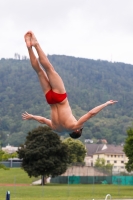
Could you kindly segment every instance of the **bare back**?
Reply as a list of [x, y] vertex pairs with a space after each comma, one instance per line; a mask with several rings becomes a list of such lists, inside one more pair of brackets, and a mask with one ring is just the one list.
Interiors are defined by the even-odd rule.
[[76, 128], [77, 122], [76, 118], [73, 116], [72, 111], [71, 109], [68, 101], [67, 98], [62, 102], [57, 104], [50, 105], [51, 109], [51, 119], [53, 131], [54, 130], [58, 132], [70, 132]]

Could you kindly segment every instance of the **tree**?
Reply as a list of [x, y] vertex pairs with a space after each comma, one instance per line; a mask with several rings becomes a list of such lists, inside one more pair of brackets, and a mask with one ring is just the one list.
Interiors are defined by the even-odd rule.
[[62, 142], [57, 134], [52, 131], [49, 127], [45, 126], [44, 127], [40, 126], [30, 132], [29, 132], [25, 142], [18, 151], [18, 158], [23, 159], [22, 162], [22, 168], [27, 172], [30, 177], [34, 176], [35, 177], [41, 176], [46, 178], [46, 176], [53, 176], [53, 177], [61, 174], [65, 172], [67, 168], [68, 158], [68, 149], [66, 144], [62, 143]]
[[14, 54], [15, 59], [21, 60], [20, 59], [20, 55], [17, 53]]
[[81, 141], [77, 140], [73, 140], [73, 139], [69, 137], [70, 138], [66, 138], [63, 142], [63, 143], [67, 144], [69, 153], [69, 164], [71, 163], [75, 163], [80, 162], [80, 163], [82, 162], [83, 164], [86, 153], [85, 147], [83, 143]]
[[5, 135], [1, 130], [0, 132], [0, 146], [1, 148], [3, 144], [7, 137], [6, 133]]
[[128, 135], [125, 141], [124, 150], [125, 153], [128, 158], [128, 161], [125, 165], [125, 167], [129, 173], [130, 172], [133, 170], [133, 126], [127, 129], [127, 135]]
[[[2, 150], [0, 150], [0, 162], [4, 160], [7, 160], [8, 158], [8, 154], [7, 154]], [[8, 168], [4, 165], [1, 163], [0, 164], [0, 170], [1, 168], [7, 170], [5, 169], [10, 169]]]
[[107, 163], [106, 165], [106, 162], [104, 158], [98, 158], [95, 163], [95, 167], [96, 167], [101, 170], [104, 170], [106, 172], [111, 172], [112, 170], [113, 164]]
[[103, 158], [98, 158], [95, 163], [95, 167], [104, 167], [105, 165], [105, 159]]

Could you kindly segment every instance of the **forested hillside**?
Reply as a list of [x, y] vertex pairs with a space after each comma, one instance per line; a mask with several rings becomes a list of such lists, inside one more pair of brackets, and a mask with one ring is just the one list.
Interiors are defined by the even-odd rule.
[[[133, 116], [133, 66], [122, 63], [114, 63], [98, 60], [97, 61], [88, 59], [71, 57], [62, 55], [48, 55], [49, 59], [63, 79], [67, 90], [68, 96], [73, 112], [77, 119], [94, 107], [111, 99], [119, 101], [116, 105], [107, 107], [95, 117], [86, 122], [81, 140], [94, 138], [99, 139], [107, 139], [108, 143], [119, 143], [124, 142], [127, 127], [132, 126]], [[47, 117], [50, 118], [50, 109], [46, 102], [39, 83], [37, 76], [32, 68], [29, 60], [1, 59], [0, 62], [0, 138], [2, 145], [12, 144], [13, 145], [18, 145], [24, 142], [27, 132], [40, 125], [39, 123], [32, 121], [22, 121], [21, 116], [22, 112], [26, 111], [30, 113]]]

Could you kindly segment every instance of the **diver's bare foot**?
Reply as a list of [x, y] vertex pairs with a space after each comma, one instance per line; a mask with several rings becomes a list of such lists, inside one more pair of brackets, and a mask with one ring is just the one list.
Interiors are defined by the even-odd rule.
[[29, 32], [27, 32], [24, 36], [27, 48], [28, 48], [32, 47], [31, 42], [31, 33]]
[[31, 46], [35, 46], [34, 47], [38, 44], [38, 42], [33, 32], [29, 31], [28, 33], [32, 34], [31, 35]]
[[26, 36], [24, 36], [27, 47], [27, 48], [31, 48], [33, 45], [35, 47], [38, 43], [38, 42], [35, 36], [32, 31], [28, 31], [25, 35]]

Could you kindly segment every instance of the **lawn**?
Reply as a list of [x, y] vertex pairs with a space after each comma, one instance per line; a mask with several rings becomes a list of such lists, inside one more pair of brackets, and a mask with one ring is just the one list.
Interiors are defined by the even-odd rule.
[[[77, 185], [57, 184], [48, 184], [45, 186], [32, 186], [31, 184], [34, 179], [29, 178], [27, 174], [21, 169], [17, 168], [12, 168], [12, 169], [5, 171], [1, 169], [0, 172], [0, 183], [3, 184], [7, 184], [12, 183], [12, 186], [6, 186], [8, 185], [0, 186], [0, 200], [4, 200], [7, 191], [10, 191], [11, 195], [11, 200], [80, 200], [105, 199], [105, 197], [108, 193], [112, 195], [112, 199], [128, 199], [133, 198], [133, 186], [108, 185], [102, 185], [94, 184], [96, 185], [84, 184]], [[16, 184], [27, 184], [27, 186], [16, 186]]]

